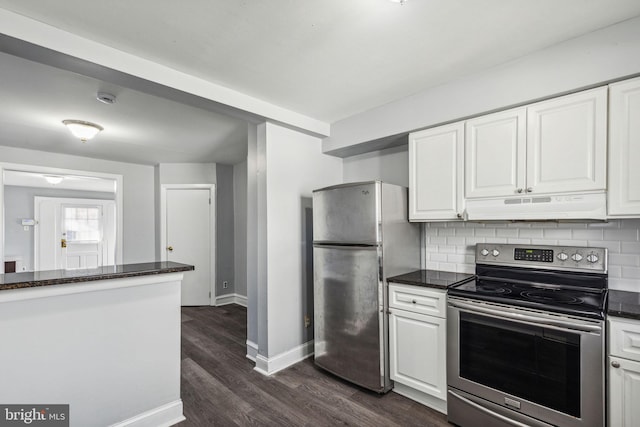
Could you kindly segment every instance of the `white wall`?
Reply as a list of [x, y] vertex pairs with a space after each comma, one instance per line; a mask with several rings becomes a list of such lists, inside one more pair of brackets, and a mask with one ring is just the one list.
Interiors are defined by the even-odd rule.
[[150, 166], [102, 160], [83, 157], [10, 147], [0, 146], [0, 158], [4, 162], [60, 168], [82, 171], [90, 171], [123, 175], [123, 263], [149, 262], [155, 260], [154, 168]]
[[358, 155], [349, 157], [343, 159], [343, 173], [345, 182], [356, 182], [378, 180], [389, 183], [408, 187], [409, 183], [408, 162], [408, 148], [406, 144], [405, 145]]
[[5, 234], [5, 256], [19, 256], [23, 258], [24, 271], [33, 271], [34, 239], [34, 227], [28, 227], [26, 231], [21, 224], [21, 219], [34, 219], [34, 197], [56, 197], [111, 200], [115, 200], [115, 195], [111, 193], [84, 191], [68, 190], [56, 188], [44, 188], [13, 186], [5, 186], [4, 191], [5, 222], [4, 226]]
[[323, 141], [323, 152], [349, 155], [367, 151], [367, 142], [424, 128], [474, 115], [572, 91], [639, 73], [640, 69], [640, 17], [632, 19], [567, 41], [496, 67], [426, 90], [417, 94], [350, 117], [332, 124], [330, 137]]
[[234, 267], [235, 293], [242, 296], [247, 296], [247, 196], [247, 160], [233, 166], [233, 185], [234, 189], [233, 193], [234, 213]]
[[[314, 189], [342, 182], [342, 160], [334, 157], [323, 155], [321, 151], [321, 140], [271, 123], [258, 125], [256, 158], [258, 213], [258, 333], [259, 355], [271, 361], [296, 353], [306, 343], [312, 339], [312, 328], [304, 328], [304, 315], [308, 314], [309, 302], [313, 295], [313, 284], [309, 277], [308, 252], [312, 243], [311, 236], [307, 234], [310, 219], [309, 210]], [[266, 237], [266, 252], [262, 254], [261, 249]], [[260, 275], [266, 272], [266, 280]], [[297, 355], [304, 357], [303, 351]], [[262, 263], [265, 257], [266, 268]]]
[[162, 163], [157, 166], [159, 173], [159, 184], [214, 184], [217, 182], [216, 171], [216, 163]]
[[258, 299], [258, 266], [259, 262], [258, 233], [258, 162], [257, 129], [256, 125], [248, 124], [247, 175], [247, 237], [246, 241], [247, 253], [247, 266], [246, 271], [247, 293], [247, 355], [254, 360], [257, 355], [259, 336], [258, 307], [260, 305]]
[[425, 250], [425, 265], [427, 269], [473, 273], [474, 269], [474, 244], [479, 243], [502, 243], [556, 245], [588, 246], [608, 248], [609, 274], [609, 288], [640, 292], [640, 219], [626, 219], [624, 220], [613, 220], [607, 223], [558, 223], [550, 222], [514, 223], [498, 222], [476, 223], [448, 222], [424, 224]]

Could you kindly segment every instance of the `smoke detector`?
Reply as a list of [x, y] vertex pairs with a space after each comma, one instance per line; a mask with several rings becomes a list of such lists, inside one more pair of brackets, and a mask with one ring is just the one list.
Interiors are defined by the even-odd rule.
[[106, 104], [114, 104], [116, 101], [116, 97], [115, 95], [104, 92], [98, 92], [96, 98], [99, 101]]

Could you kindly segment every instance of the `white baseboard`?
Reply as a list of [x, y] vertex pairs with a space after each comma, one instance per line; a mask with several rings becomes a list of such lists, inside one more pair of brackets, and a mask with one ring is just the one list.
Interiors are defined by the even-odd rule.
[[235, 294], [228, 294], [216, 296], [215, 301], [215, 306], [221, 306], [231, 304], [237, 304], [242, 306], [247, 307], [247, 297], [245, 296], [234, 293]]
[[314, 341], [311, 340], [288, 351], [270, 358], [258, 354], [255, 359], [256, 361], [256, 365], [254, 369], [260, 373], [267, 376], [271, 375], [313, 355], [314, 347]]
[[165, 405], [163, 405], [130, 418], [118, 423], [112, 424], [111, 427], [167, 427], [172, 426], [186, 419], [183, 414], [183, 404], [180, 399]]
[[255, 343], [249, 340], [246, 341], [247, 348], [247, 352], [246, 357], [254, 362], [256, 362], [256, 358], [258, 354], [258, 345]]
[[394, 387], [392, 391], [415, 401], [429, 407], [446, 415], [447, 413], [447, 405], [446, 401], [430, 395], [403, 384], [394, 381]]

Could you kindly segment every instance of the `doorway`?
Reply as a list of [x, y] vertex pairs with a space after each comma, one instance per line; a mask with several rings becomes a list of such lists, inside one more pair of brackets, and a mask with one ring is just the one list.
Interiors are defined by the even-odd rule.
[[45, 270], [93, 268], [115, 264], [116, 230], [116, 209], [114, 200], [43, 197], [34, 197], [34, 209], [36, 225], [34, 232], [35, 249], [34, 254], [34, 269], [38, 271]]
[[170, 261], [194, 265], [195, 271], [185, 272], [182, 284], [182, 306], [203, 306], [214, 305], [215, 297], [215, 186], [211, 184], [173, 185], [161, 185], [161, 216], [160, 220], [161, 238], [161, 257], [163, 261]]

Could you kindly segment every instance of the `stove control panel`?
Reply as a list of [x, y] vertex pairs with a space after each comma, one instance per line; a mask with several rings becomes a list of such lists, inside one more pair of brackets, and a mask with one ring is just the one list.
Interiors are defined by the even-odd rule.
[[554, 252], [553, 250], [545, 249], [519, 248], [517, 246], [514, 250], [514, 260], [522, 260], [536, 262], [553, 262]]
[[476, 264], [482, 264], [503, 265], [534, 268], [551, 269], [574, 271], [587, 271], [601, 273], [607, 273], [607, 248], [556, 246], [525, 245], [517, 244], [504, 244], [478, 243], [476, 247]]

